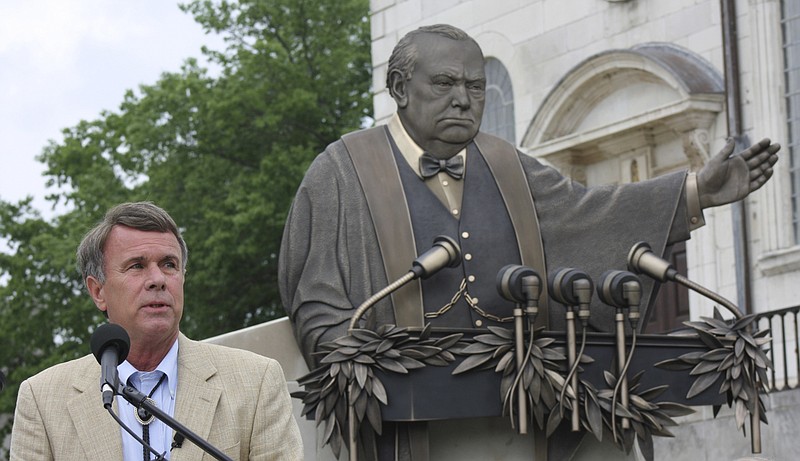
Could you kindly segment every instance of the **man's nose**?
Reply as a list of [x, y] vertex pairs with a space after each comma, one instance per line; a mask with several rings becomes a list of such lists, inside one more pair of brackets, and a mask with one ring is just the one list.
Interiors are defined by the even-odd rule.
[[464, 84], [456, 84], [453, 88], [453, 93], [452, 107], [459, 107], [463, 109], [467, 109], [470, 107], [471, 103], [468, 92]]
[[163, 272], [160, 267], [157, 266], [149, 268], [148, 273], [148, 279], [146, 284], [147, 290], [164, 290], [166, 286], [166, 278]]

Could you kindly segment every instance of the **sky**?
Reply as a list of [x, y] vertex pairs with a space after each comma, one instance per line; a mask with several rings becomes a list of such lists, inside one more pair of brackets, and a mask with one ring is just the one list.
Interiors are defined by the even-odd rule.
[[34, 197], [33, 206], [47, 218], [59, 213], [44, 198], [47, 193], [44, 165], [36, 160], [50, 140], [61, 142], [61, 130], [77, 125], [81, 120], [97, 120], [103, 110], [117, 111], [127, 89], [138, 90], [139, 84], [154, 84], [163, 72], [178, 72], [186, 58], [195, 57], [203, 63], [201, 45], [207, 45], [214, 49], [222, 49], [222, 39], [213, 35], [206, 35], [190, 14], [182, 12], [176, 0], [0, 0], [0, 199], [14, 203], [28, 196]]

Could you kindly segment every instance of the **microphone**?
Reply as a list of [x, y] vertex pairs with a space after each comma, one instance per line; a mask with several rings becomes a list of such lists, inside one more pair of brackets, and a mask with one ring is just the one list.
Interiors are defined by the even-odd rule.
[[417, 276], [413, 278], [421, 278], [426, 279], [446, 267], [455, 267], [459, 265], [461, 261], [460, 255], [461, 251], [457, 242], [449, 236], [441, 235], [435, 238], [433, 247], [418, 257], [413, 261], [411, 270]]
[[527, 314], [534, 319], [538, 312], [538, 302], [541, 291], [541, 278], [531, 267], [512, 264], [502, 267], [496, 276], [496, 286], [499, 294], [507, 300], [525, 305]]
[[[534, 334], [533, 323], [538, 312], [538, 303], [541, 290], [541, 278], [531, 267], [512, 264], [503, 267], [498, 273], [496, 279], [496, 287], [499, 294], [507, 300], [515, 302], [517, 307], [513, 310], [515, 325], [515, 359], [517, 367], [517, 375], [513, 385], [517, 387], [517, 402], [519, 427], [518, 432], [522, 434], [527, 434], [527, 400], [525, 388], [519, 384], [524, 372], [525, 358], [529, 355], [532, 347]], [[524, 350], [523, 304], [528, 317], [529, 343], [527, 354]]]
[[412, 266], [408, 273], [369, 298], [358, 307], [351, 319], [349, 330], [353, 330], [359, 320], [369, 308], [380, 300], [403, 286], [410, 281], [420, 278], [427, 278], [447, 267], [457, 267], [461, 262], [461, 249], [457, 242], [449, 236], [440, 235], [435, 238], [433, 247], [419, 256], [412, 262]]
[[[725, 307], [734, 317], [737, 321], [742, 319], [743, 315], [735, 304], [718, 294], [692, 281], [678, 273], [671, 264], [654, 254], [650, 245], [645, 242], [638, 242], [630, 250], [628, 256], [628, 266], [631, 271], [644, 274], [662, 282], [673, 281], [682, 285]], [[752, 448], [753, 453], [761, 453], [760, 404], [756, 402], [751, 418]], [[757, 382], [757, 376], [753, 379]], [[751, 324], [748, 328], [752, 328]]]
[[561, 268], [549, 274], [548, 279], [548, 287], [550, 291], [551, 297], [568, 308], [575, 306], [579, 307], [578, 316], [585, 328], [590, 314], [589, 308], [593, 288], [593, 284], [591, 279], [586, 272], [571, 268]]
[[603, 273], [600, 278], [600, 282], [597, 287], [597, 293], [602, 302], [608, 305], [620, 308], [625, 308], [629, 309], [629, 320], [634, 331], [638, 324], [640, 318], [641, 288], [641, 283], [638, 277], [629, 271], [611, 270]]
[[661, 282], [665, 282], [669, 280], [674, 281], [678, 273], [670, 263], [657, 256], [652, 250], [651, 246], [645, 242], [637, 242], [631, 249], [628, 254], [628, 269], [634, 272], [647, 275]]
[[[404, 275], [363, 302], [356, 310], [351, 319], [349, 326], [349, 332], [355, 329], [358, 321], [374, 304], [411, 281], [420, 278], [427, 278], [446, 267], [457, 267], [461, 261], [461, 249], [457, 242], [451, 237], [441, 235], [434, 238], [433, 247], [417, 257], [412, 263], [412, 268]], [[348, 406], [348, 424], [350, 428], [349, 445], [350, 458], [355, 460], [357, 451], [355, 404], [349, 401]]]
[[649, 244], [645, 242], [638, 242], [631, 249], [628, 254], [628, 269], [636, 273], [644, 274], [661, 282], [673, 281], [682, 285], [720, 304], [733, 314], [737, 320], [742, 318], [742, 314], [735, 304], [718, 294], [692, 281], [678, 273], [670, 263], [656, 255]]
[[[593, 288], [592, 280], [585, 272], [571, 268], [561, 268], [549, 274], [548, 279], [548, 286], [551, 297], [566, 307], [566, 331], [567, 353], [569, 371], [560, 395], [563, 402], [568, 383], [572, 388], [575, 395], [572, 405], [571, 422], [573, 432], [578, 432], [580, 428], [577, 369], [586, 343], [585, 338], [590, 313], [589, 309]], [[579, 307], [578, 315], [583, 325], [581, 349], [580, 353], [576, 352], [577, 347], [575, 321], [575, 314], [573, 310], [575, 306]]]
[[116, 324], [108, 323], [100, 326], [91, 336], [90, 345], [93, 354], [101, 366], [101, 374], [100, 385], [102, 393], [103, 407], [111, 407], [119, 383], [117, 367], [127, 357], [130, 347], [130, 338], [124, 328]]
[[[629, 404], [629, 393], [627, 377], [627, 373], [636, 343], [636, 331], [640, 315], [639, 308], [641, 297], [641, 282], [633, 273], [619, 270], [610, 270], [602, 274], [597, 289], [598, 296], [605, 304], [616, 307], [615, 321], [616, 325], [617, 381], [612, 396], [612, 408], [616, 408], [617, 396], [621, 396], [621, 405], [627, 409]], [[626, 353], [623, 309], [629, 309], [629, 319], [632, 329], [632, 343], [630, 352]], [[623, 418], [621, 422], [623, 430], [629, 428], [630, 422], [628, 418]], [[616, 440], [615, 414], [612, 414], [612, 429]]]
[[171, 451], [177, 448], [181, 448], [183, 443], [185, 439], [184, 435], [177, 432], [176, 432], [173, 439], [170, 450]]

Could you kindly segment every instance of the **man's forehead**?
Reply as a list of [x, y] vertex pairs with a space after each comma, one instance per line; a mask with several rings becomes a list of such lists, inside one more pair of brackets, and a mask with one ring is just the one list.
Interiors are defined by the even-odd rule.
[[176, 237], [172, 232], [149, 231], [145, 231], [132, 228], [125, 226], [118, 225], [112, 229], [105, 243], [105, 253], [111, 252], [127, 256], [139, 253], [157, 251], [165, 253], [180, 253], [180, 246]]
[[428, 51], [434, 52], [443, 51], [450, 51], [454, 48], [460, 48], [464, 52], [458, 53], [453, 57], [464, 58], [468, 56], [472, 57], [476, 55], [482, 57], [482, 51], [477, 43], [471, 39], [459, 40], [429, 32], [419, 34], [415, 37], [414, 42], [417, 46], [417, 50], [418, 54], [422, 54]]
[[435, 36], [443, 41], [430, 46], [419, 46], [417, 57], [417, 66], [427, 68], [430, 75], [460, 76], [464, 72], [469, 78], [474, 79], [484, 78], [484, 60], [479, 48], [472, 42], [467, 40], [461, 41]]

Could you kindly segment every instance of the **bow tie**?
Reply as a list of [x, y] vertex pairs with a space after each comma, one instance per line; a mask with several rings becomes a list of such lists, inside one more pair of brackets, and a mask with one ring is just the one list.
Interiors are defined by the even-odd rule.
[[462, 157], [457, 155], [446, 160], [433, 157], [430, 153], [424, 153], [419, 160], [419, 171], [424, 180], [437, 175], [440, 171], [444, 171], [455, 179], [462, 179], [464, 172], [464, 162]]

